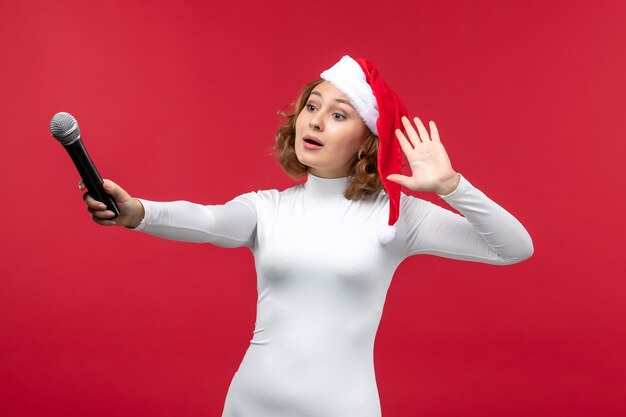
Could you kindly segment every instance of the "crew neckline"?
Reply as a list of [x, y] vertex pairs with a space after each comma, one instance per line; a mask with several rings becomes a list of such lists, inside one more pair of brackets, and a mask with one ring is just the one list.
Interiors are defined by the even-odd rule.
[[307, 180], [304, 184], [304, 189], [307, 194], [322, 196], [343, 196], [345, 192], [346, 187], [349, 177], [331, 178], [322, 178], [309, 173]]

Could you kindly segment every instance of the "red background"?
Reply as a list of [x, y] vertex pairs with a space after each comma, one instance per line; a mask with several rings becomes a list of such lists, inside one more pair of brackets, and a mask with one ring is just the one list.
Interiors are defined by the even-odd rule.
[[0, 415], [5, 416], [220, 416], [227, 388], [253, 333], [256, 297], [255, 276], [250, 251], [167, 241], [116, 228], [101, 228], [90, 221], [77, 188], [78, 175], [64, 150], [50, 137], [48, 123], [55, 112], [68, 111], [78, 118], [85, 144], [103, 176], [116, 180], [133, 195], [156, 200], [184, 199], [213, 205], [252, 190], [292, 186], [268, 152], [280, 120], [275, 113], [295, 98], [301, 87], [345, 54], [373, 59], [389, 84], [402, 95], [411, 114], [436, 122], [455, 169], [520, 219], [534, 238], [535, 254], [529, 261], [505, 268], [424, 256], [408, 259], [399, 269], [391, 286], [376, 344], [375, 360], [384, 416], [625, 416], [626, 405], [617, 398], [626, 391], [626, 284], [624, 280], [624, 188], [626, 61], [626, 4], [622, 1], [495, 1], [317, 2], [5, 1], [0, 2], [0, 125], [3, 129], [0, 185], [2, 192], [0, 287]]

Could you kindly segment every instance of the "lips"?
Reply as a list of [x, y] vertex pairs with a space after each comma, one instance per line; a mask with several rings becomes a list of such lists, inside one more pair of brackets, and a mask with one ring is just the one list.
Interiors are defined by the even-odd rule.
[[317, 138], [313, 136], [309, 135], [304, 135], [303, 140], [305, 147], [310, 148], [320, 148], [324, 146], [322, 142]]

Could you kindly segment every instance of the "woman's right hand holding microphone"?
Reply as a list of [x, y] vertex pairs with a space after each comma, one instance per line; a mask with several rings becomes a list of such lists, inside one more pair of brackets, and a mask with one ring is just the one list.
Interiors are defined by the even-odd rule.
[[[112, 211], [107, 210], [106, 205], [96, 200], [87, 192], [82, 195], [85, 202], [94, 222], [104, 226], [122, 226], [132, 229], [136, 228], [141, 222], [145, 214], [143, 206], [139, 200], [133, 198], [123, 189], [112, 181], [104, 179], [103, 182], [104, 191], [112, 196], [120, 212], [119, 216], [113, 220], [110, 219], [115, 215]], [[82, 180], [79, 184], [79, 189], [85, 190], [85, 186]]]

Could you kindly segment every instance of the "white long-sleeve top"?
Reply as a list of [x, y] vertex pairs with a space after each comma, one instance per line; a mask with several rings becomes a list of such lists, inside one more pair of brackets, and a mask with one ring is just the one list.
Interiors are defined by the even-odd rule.
[[222, 417], [379, 417], [381, 413], [374, 372], [373, 357], [374, 341], [385, 299], [394, 271], [402, 260], [411, 255], [430, 254], [451, 258], [495, 264], [511, 264], [528, 258], [533, 251], [531, 238], [522, 225], [510, 214], [462, 178], [455, 192], [441, 197], [464, 216], [459, 215], [426, 201], [402, 194], [396, 239], [386, 245], [380, 244], [376, 234], [388, 219], [388, 199], [384, 191], [358, 201], [348, 200], [343, 196], [348, 178], [324, 179], [309, 175], [306, 183], [282, 191], [270, 190], [244, 194], [223, 205], [202, 205], [181, 201], [163, 203], [144, 200], [145, 218], [137, 230], [170, 239], [197, 242], [209, 242], [222, 247], [250, 247], [255, 258], [258, 291], [257, 316], [253, 338], [241, 364], [230, 385]]

